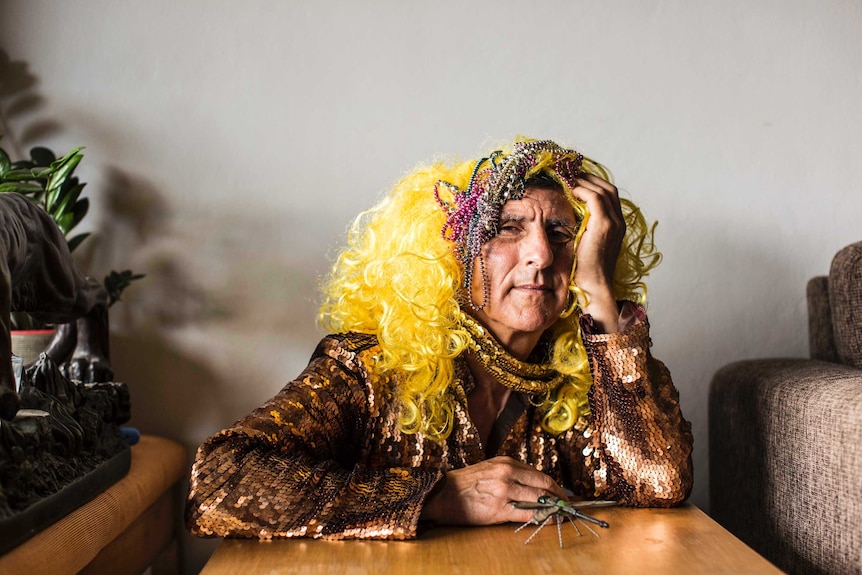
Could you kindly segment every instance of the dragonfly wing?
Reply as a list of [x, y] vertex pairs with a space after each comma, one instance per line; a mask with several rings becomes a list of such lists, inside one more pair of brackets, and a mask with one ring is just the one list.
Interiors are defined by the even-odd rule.
[[551, 507], [550, 505], [535, 502], [519, 501], [513, 501], [512, 504], [515, 508], [522, 509], [545, 509]]
[[568, 507], [579, 509], [593, 507], [597, 508], [614, 506], [618, 505], [618, 502], [609, 500], [586, 500], [582, 501], [578, 501], [566, 503]]

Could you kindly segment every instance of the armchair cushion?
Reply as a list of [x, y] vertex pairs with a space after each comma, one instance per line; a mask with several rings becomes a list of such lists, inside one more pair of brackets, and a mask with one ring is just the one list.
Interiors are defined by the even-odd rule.
[[710, 512], [716, 520], [780, 568], [791, 573], [859, 573], [862, 569], [862, 379], [862, 370], [849, 366], [804, 359], [766, 359], [735, 362], [718, 371], [712, 382], [709, 400], [710, 478]]

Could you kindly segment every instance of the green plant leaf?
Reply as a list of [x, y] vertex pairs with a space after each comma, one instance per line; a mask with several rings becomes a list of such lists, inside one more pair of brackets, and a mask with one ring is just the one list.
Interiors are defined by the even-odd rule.
[[49, 213], [53, 211], [53, 207], [57, 201], [63, 185], [66, 180], [73, 172], [84, 156], [80, 152], [81, 148], [76, 148], [61, 158], [51, 164], [50, 168], [54, 169], [50, 176], [46, 185], [46, 194], [44, 206]]
[[80, 153], [84, 148], [82, 145], [71, 150], [61, 157], [50, 163], [50, 167], [58, 169], [67, 164], [77, 157], [76, 163], [80, 161], [84, 156]]
[[47, 167], [35, 166], [29, 168], [32, 178], [38, 180], [45, 180], [57, 170], [53, 167], [49, 166]]
[[71, 230], [78, 224], [85, 215], [88, 209], [89, 203], [86, 198], [77, 202], [69, 209], [56, 209], [51, 215], [64, 235], [68, 235]]
[[70, 211], [73, 217], [69, 230], [73, 229], [81, 222], [88, 212], [89, 206], [89, 198], [84, 198], [74, 203]]
[[36, 194], [43, 192], [42, 187], [35, 184], [31, 184], [27, 182], [9, 182], [0, 184], [0, 193], [7, 192], [13, 192], [25, 195]]
[[[55, 217], [58, 217], [67, 212], [71, 211], [81, 192], [83, 190], [84, 184], [76, 184], [72, 186], [63, 186], [58, 195], [57, 201], [50, 214]], [[66, 183], [72, 182], [74, 178], [66, 181]]]
[[12, 167], [11, 161], [7, 153], [0, 147], [0, 178], [2, 178]]
[[70, 226], [72, 222], [73, 218], [73, 214], [64, 214], [60, 216], [53, 216], [56, 224], [63, 234], [65, 236], [71, 230]]
[[8, 181], [19, 181], [30, 182], [36, 179], [33, 174], [33, 170], [29, 169], [12, 169], [7, 171], [3, 177], [3, 180]]
[[30, 158], [35, 166], [50, 166], [57, 158], [53, 151], [45, 147], [38, 146], [30, 149]]
[[90, 233], [81, 233], [67, 240], [67, 244], [70, 252], [74, 251], [86, 238], [90, 236]]
[[121, 299], [120, 297], [123, 291], [129, 286], [132, 281], [138, 280], [144, 278], [145, 274], [135, 274], [130, 270], [126, 270], [119, 272], [112, 270], [104, 279], [104, 285], [108, 294], [109, 300], [108, 305], [109, 307]]

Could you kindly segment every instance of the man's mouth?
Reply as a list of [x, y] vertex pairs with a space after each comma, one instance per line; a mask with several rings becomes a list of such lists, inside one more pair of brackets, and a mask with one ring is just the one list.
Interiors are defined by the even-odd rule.
[[540, 284], [524, 284], [516, 286], [515, 285], [515, 289], [528, 291], [543, 292], [548, 292], [552, 291], [551, 287], [546, 285]]

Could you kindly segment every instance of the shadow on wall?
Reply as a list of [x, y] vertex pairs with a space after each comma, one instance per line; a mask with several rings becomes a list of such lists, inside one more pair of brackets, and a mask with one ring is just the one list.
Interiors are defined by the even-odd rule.
[[144, 272], [147, 276], [128, 291], [128, 303], [111, 308], [112, 327], [150, 331], [179, 327], [195, 321], [200, 316], [204, 289], [193, 281], [187, 267], [165, 245], [164, 239], [172, 236], [170, 210], [162, 194], [144, 178], [110, 167], [101, 193], [102, 209], [98, 230], [81, 250], [82, 268], [96, 270], [107, 270], [131, 265], [137, 271]]
[[[265, 401], [302, 370], [319, 338], [314, 323], [315, 264], [322, 265], [322, 255], [300, 239], [313, 237], [312, 224], [282, 220], [280, 215], [256, 214], [245, 216], [234, 213], [176, 216], [177, 229], [159, 229], [159, 237], [146, 239], [136, 254], [143, 262], [141, 269], [149, 274], [112, 317], [112, 358], [115, 371], [129, 386], [132, 399], [132, 424], [143, 431], [176, 439], [186, 448], [190, 463], [197, 446], [208, 436], [229, 425]], [[187, 572], [197, 572], [214, 550], [215, 542], [193, 538], [181, 527]], [[138, 180], [138, 190], [130, 196], [145, 195], [146, 186]], [[288, 230], [299, 237], [276, 236], [277, 230]], [[187, 478], [180, 489], [187, 493]]]
[[[44, 104], [44, 99], [35, 89], [38, 83], [38, 78], [29, 71], [27, 63], [22, 61], [12, 61], [4, 50], [0, 49], [0, 135], [4, 135], [4, 144], [13, 153], [22, 158], [25, 156], [22, 147], [42, 141], [60, 132], [62, 127], [56, 120], [37, 115]], [[15, 126], [20, 126], [16, 131]]]
[[[93, 227], [92, 235], [75, 251], [75, 260], [79, 267], [91, 276], [97, 277], [112, 269], [124, 269], [137, 263], [146, 264], [146, 278], [125, 293], [133, 296], [134, 306], [121, 305], [111, 308], [112, 328], [119, 318], [121, 325], [129, 322], [173, 326], [193, 321], [203, 293], [192, 282], [183, 265], [165, 251], [153, 254], [152, 246], [169, 231], [169, 209], [163, 195], [144, 179], [116, 167], [107, 167], [96, 195], [99, 205], [92, 211], [99, 212], [99, 220]], [[12, 61], [4, 50], [0, 50], [0, 131], [4, 145], [13, 154], [22, 158], [26, 156], [25, 148], [44, 144], [44, 140], [63, 132], [62, 124], [44, 115], [45, 100], [36, 90], [38, 80], [24, 61]]]
[[[191, 278], [191, 268], [175, 248], [174, 234], [170, 228], [170, 210], [156, 188], [143, 178], [110, 168], [104, 190], [104, 222], [90, 257], [91, 266], [107, 269], [119, 260], [135, 261], [135, 269], [141, 268], [147, 276], [128, 293], [128, 301], [112, 308], [112, 363], [117, 374], [128, 385], [132, 400], [132, 425], [147, 433], [171, 438], [181, 443], [187, 452], [189, 468], [202, 435], [213, 432], [235, 416], [228, 408], [232, 403], [224, 401], [228, 384], [202, 359], [197, 359], [170, 340], [170, 333], [205, 322], [204, 316], [228, 316], [228, 312], [209, 300], [204, 288]], [[181, 524], [176, 527], [181, 536], [183, 553], [187, 564], [184, 572], [195, 572], [187, 563], [199, 564], [214, 551], [217, 541], [202, 541], [192, 538]], [[188, 489], [188, 473], [181, 482], [180, 491], [183, 501]]]

